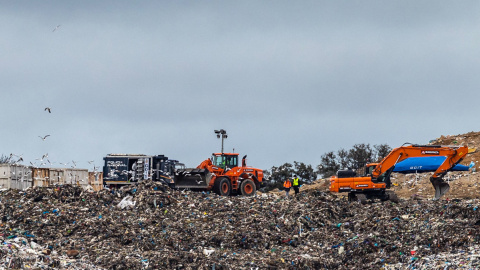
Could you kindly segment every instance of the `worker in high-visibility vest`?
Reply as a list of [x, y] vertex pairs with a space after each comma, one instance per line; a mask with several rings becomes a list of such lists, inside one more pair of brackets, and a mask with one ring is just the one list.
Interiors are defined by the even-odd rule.
[[295, 192], [295, 195], [296, 197], [299, 192], [299, 177], [298, 179], [297, 175], [294, 175], [293, 181], [293, 185], [292, 185]]
[[284, 182], [283, 186], [284, 186], [286, 194], [286, 197], [289, 198], [289, 193], [291, 186], [292, 188], [292, 184], [290, 180], [290, 179], [287, 178]]

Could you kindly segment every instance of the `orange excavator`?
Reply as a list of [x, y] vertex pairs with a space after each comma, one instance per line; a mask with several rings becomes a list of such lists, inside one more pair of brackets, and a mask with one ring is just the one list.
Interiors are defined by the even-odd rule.
[[373, 163], [367, 164], [363, 175], [357, 176], [355, 171], [351, 170], [338, 170], [337, 175], [330, 177], [330, 192], [348, 192], [348, 199], [351, 201], [359, 201], [366, 204], [367, 199], [378, 198], [382, 200], [390, 200], [398, 203], [397, 195], [392, 191], [388, 190], [391, 186], [390, 176], [396, 164], [408, 158], [415, 157], [421, 157], [444, 156], [446, 157], [445, 161], [439, 166], [430, 178], [430, 180], [435, 190], [435, 199], [439, 199], [443, 195], [450, 189], [449, 184], [443, 181], [443, 176], [463, 159], [468, 154], [468, 146], [418, 145], [414, 144], [409, 144], [393, 149], [383, 160], [378, 163]]
[[247, 166], [246, 163], [246, 154], [242, 159], [242, 163], [240, 167], [238, 164], [239, 153], [213, 153], [211, 158], [204, 161], [194, 169], [188, 169], [177, 171], [174, 178], [174, 184], [175, 188], [186, 188], [206, 190], [212, 190], [216, 193], [222, 196], [227, 196], [234, 193], [241, 194], [245, 196], [253, 196], [259, 188], [263, 180], [263, 170]]

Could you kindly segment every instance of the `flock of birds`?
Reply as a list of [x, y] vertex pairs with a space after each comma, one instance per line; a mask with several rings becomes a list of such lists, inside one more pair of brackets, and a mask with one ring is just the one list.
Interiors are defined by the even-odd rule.
[[[12, 153], [8, 157], [8, 163], [19, 167], [11, 171], [12, 176], [18, 177], [21, 182], [24, 182], [26, 177], [27, 177], [31, 174], [33, 170], [37, 170], [36, 176], [32, 179], [39, 180], [52, 180], [48, 176], [40, 177], [41, 173], [41, 168], [44, 166], [53, 166], [56, 162], [49, 161], [49, 157], [48, 153], [43, 154], [42, 157], [36, 158], [34, 162], [30, 161], [29, 163], [32, 168], [31, 170], [27, 167], [20, 167], [24, 161], [23, 154], [20, 155]], [[77, 175], [74, 175], [72, 172], [68, 172], [68, 175], [70, 182], [78, 181], [83, 182], [88, 181], [88, 175], [86, 179], [76, 179], [80, 177]], [[71, 163], [71, 168], [73, 169], [77, 168], [77, 162], [73, 160], [70, 162], [58, 162], [59, 165], [67, 166]], [[90, 164], [93, 164], [93, 171], [96, 178], [99, 173], [99, 167], [95, 166], [94, 161], [92, 160], [87, 162]], [[52, 135], [48, 134], [43, 136], [38, 136], [43, 142]], [[52, 109], [49, 107], [45, 107], [44, 110], [45, 112], [52, 113]], [[58, 175], [55, 180], [60, 180], [62, 176]], [[61, 25], [59, 25], [53, 30], [55, 31]]]
[[[63, 176], [66, 181], [70, 180], [71, 183], [78, 181], [83, 182], [88, 182], [88, 173], [87, 178], [79, 179], [81, 174], [77, 174], [72, 171], [66, 171], [64, 176], [59, 174], [55, 176], [50, 175], [52, 179], [47, 176], [42, 176], [41, 170], [47, 166], [50, 168], [57, 164], [65, 167], [69, 166], [73, 169], [77, 168], [77, 162], [73, 160], [70, 162], [56, 162], [50, 161], [48, 153], [43, 154], [41, 157], [37, 158], [33, 161], [29, 161], [29, 165], [23, 167], [24, 161], [23, 154], [18, 155], [18, 154], [11, 153], [10, 155], [5, 157], [4, 162], [5, 162], [15, 166], [10, 169], [12, 176], [22, 182], [29, 181], [27, 179], [59, 181]], [[100, 172], [98, 171], [99, 167], [95, 166], [93, 161], [88, 161], [89, 164], [93, 164], [93, 171], [96, 177]], [[45, 135], [40, 135], [38, 136], [43, 142], [51, 138], [50, 133]], [[43, 111], [51, 115], [52, 111], [52, 107], [45, 107]], [[52, 32], [58, 31], [61, 26], [59, 23], [57, 26], [53, 28]], [[29, 176], [34, 173], [33, 177]], [[2, 188], [5, 185], [0, 185]]]

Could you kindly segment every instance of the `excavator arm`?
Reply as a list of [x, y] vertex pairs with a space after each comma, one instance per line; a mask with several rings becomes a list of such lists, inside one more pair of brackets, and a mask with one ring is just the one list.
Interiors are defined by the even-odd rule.
[[424, 145], [417, 145], [413, 144], [413, 145], [402, 146], [394, 149], [380, 162], [372, 172], [372, 179], [376, 179], [396, 165], [399, 162], [411, 157], [421, 157], [444, 156], [446, 157], [445, 161], [439, 166], [430, 179], [435, 189], [435, 198], [438, 199], [449, 190], [449, 185], [442, 180], [443, 176], [466, 156], [468, 152], [468, 146], [446, 146]]

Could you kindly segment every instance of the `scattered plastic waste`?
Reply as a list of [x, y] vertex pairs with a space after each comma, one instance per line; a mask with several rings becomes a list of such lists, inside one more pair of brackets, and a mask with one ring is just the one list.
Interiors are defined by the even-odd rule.
[[128, 186], [114, 192], [109, 190], [89, 191], [73, 186], [65, 185], [60, 188], [31, 188], [24, 191], [8, 190], [0, 192], [0, 269], [250, 269], [444, 269], [480, 269], [480, 211], [476, 211], [480, 202], [476, 200], [432, 200], [410, 199], [395, 203], [378, 201], [363, 205], [319, 190], [302, 191], [296, 200], [282, 200], [282, 195], [267, 192], [255, 197], [234, 196], [224, 197], [212, 193], [168, 189], [157, 182], [145, 181], [133, 186]]

